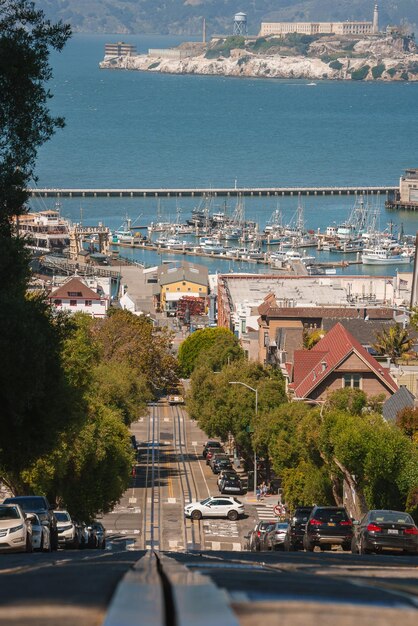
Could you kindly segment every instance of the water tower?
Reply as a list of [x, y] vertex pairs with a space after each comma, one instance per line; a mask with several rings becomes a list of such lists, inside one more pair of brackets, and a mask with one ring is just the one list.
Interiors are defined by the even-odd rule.
[[241, 12], [234, 15], [234, 24], [233, 33], [234, 35], [243, 36], [247, 35], [247, 14]]

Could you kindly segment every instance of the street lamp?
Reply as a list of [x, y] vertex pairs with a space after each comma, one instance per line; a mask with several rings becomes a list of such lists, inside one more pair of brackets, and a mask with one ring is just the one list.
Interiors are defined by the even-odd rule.
[[[236, 385], [241, 385], [249, 389], [255, 393], [255, 416], [257, 419], [258, 413], [258, 389], [254, 388], [247, 384], [243, 382], [239, 381], [229, 381], [229, 384]], [[256, 498], [257, 484], [257, 455], [255, 445], [254, 448], [254, 494]]]

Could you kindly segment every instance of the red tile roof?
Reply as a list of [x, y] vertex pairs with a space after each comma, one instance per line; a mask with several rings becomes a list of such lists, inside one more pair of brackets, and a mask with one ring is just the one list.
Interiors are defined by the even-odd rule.
[[387, 369], [383, 368], [379, 362], [373, 357], [366, 350], [344, 327], [341, 323], [337, 323], [311, 350], [295, 351], [294, 356], [294, 371], [293, 384], [296, 397], [303, 398], [308, 396], [318, 384], [325, 380], [330, 373], [351, 354], [355, 352], [387, 387], [394, 392], [398, 389]]
[[101, 296], [87, 286], [79, 279], [73, 277], [50, 294], [50, 299], [71, 299], [78, 300], [82, 299], [93, 300], [102, 300]]

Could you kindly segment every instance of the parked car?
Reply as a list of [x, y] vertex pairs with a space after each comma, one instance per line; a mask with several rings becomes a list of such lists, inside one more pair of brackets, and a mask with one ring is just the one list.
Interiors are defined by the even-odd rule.
[[229, 457], [220, 457], [220, 458], [215, 455], [212, 460], [211, 465], [212, 471], [215, 475], [220, 473], [223, 470], [228, 469], [232, 469], [232, 465], [230, 460]]
[[0, 551], [15, 552], [32, 552], [33, 548], [32, 537], [32, 524], [33, 514], [26, 514], [18, 504], [4, 504], [0, 505]]
[[315, 506], [312, 510], [306, 525], [303, 541], [303, 546], [306, 551], [312, 552], [317, 545], [323, 550], [329, 550], [334, 545], [341, 545], [344, 551], [350, 551], [353, 532], [353, 528], [352, 521], [344, 507], [323, 507]]
[[[213, 466], [216, 460], [224, 459], [230, 462], [229, 456], [223, 451], [221, 452], [217, 452], [211, 455], [211, 457], [209, 460], [209, 465], [213, 472]], [[231, 466], [230, 470], [231, 468], [232, 470], [232, 464]]]
[[83, 549], [89, 546], [90, 538], [90, 532], [86, 523], [73, 518], [73, 522], [75, 527], [78, 538], [79, 548]]
[[105, 549], [106, 545], [106, 531], [102, 523], [97, 521], [94, 521], [91, 525], [93, 532], [94, 530], [96, 541], [96, 547], [100, 549]]
[[284, 551], [296, 551], [303, 548], [303, 539], [307, 522], [313, 507], [297, 507], [290, 521], [284, 542]]
[[59, 545], [63, 547], [79, 548], [80, 544], [80, 536], [75, 524], [68, 512], [64, 510], [55, 510], [54, 513], [57, 519], [58, 537]]
[[244, 515], [244, 506], [240, 501], [233, 497], [223, 496], [211, 496], [203, 500], [190, 503], [184, 507], [184, 513], [186, 517], [189, 517], [195, 520], [199, 520], [203, 517], [220, 517], [227, 518], [230, 520], [237, 520], [239, 516]]
[[45, 551], [46, 552], [51, 552], [52, 550], [49, 525], [42, 523], [37, 514], [31, 514], [32, 538], [32, 542], [33, 550]]
[[214, 448], [223, 449], [221, 442], [214, 440], [208, 440], [203, 446], [203, 457], [206, 458], [207, 453], [209, 449], [210, 448]]
[[31, 513], [37, 514], [41, 522], [48, 524], [50, 531], [52, 550], [58, 550], [58, 538], [57, 521], [53, 511], [53, 507], [49, 503], [46, 497], [42, 496], [17, 496], [4, 499], [4, 504], [14, 503], [19, 505], [26, 514]]
[[219, 488], [221, 494], [231, 493], [240, 494], [244, 493], [243, 486], [240, 479], [237, 475], [226, 475], [220, 483]]
[[215, 448], [208, 448], [206, 455], [206, 465], [209, 465], [211, 460], [215, 454], [225, 454], [225, 451], [223, 447], [217, 447]]
[[401, 550], [408, 553], [414, 554], [418, 554], [418, 529], [409, 513], [387, 510], [370, 510], [362, 519], [359, 523], [354, 525], [354, 532], [351, 545], [351, 551], [354, 553], [365, 554], [373, 552], [380, 552], [384, 549], [392, 549]]
[[265, 533], [273, 529], [276, 523], [276, 520], [262, 520], [257, 523], [255, 527], [248, 537], [248, 546], [250, 551], [260, 551], [262, 548]]
[[235, 469], [228, 469], [224, 470], [221, 470], [221, 471], [218, 476], [217, 481], [218, 488], [220, 489], [220, 485], [222, 481], [226, 478], [233, 477], [238, 477], [238, 475]]
[[261, 550], [275, 550], [284, 549], [284, 542], [287, 532], [289, 526], [288, 522], [276, 522], [274, 526], [264, 534]]

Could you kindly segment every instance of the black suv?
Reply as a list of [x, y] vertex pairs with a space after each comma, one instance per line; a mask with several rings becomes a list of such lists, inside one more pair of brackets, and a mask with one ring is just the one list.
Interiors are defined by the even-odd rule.
[[203, 457], [206, 458], [207, 452], [209, 448], [216, 448], [223, 449], [221, 442], [214, 440], [208, 440], [203, 446]]
[[303, 539], [307, 522], [313, 507], [297, 507], [290, 521], [284, 542], [284, 551], [296, 551], [303, 547]]
[[353, 533], [352, 521], [344, 507], [323, 507], [315, 506], [311, 512], [307, 523], [303, 540], [303, 546], [306, 551], [312, 552], [317, 545], [323, 550], [331, 549], [331, 545], [341, 545], [344, 551], [351, 551], [351, 544]]
[[19, 505], [25, 513], [35, 513], [39, 518], [42, 524], [46, 524], [49, 526], [51, 535], [51, 544], [52, 550], [58, 550], [58, 538], [57, 521], [55, 516], [53, 507], [49, 503], [46, 497], [40, 496], [18, 496], [16, 497], [6, 498], [3, 504], [9, 504], [14, 503]]

